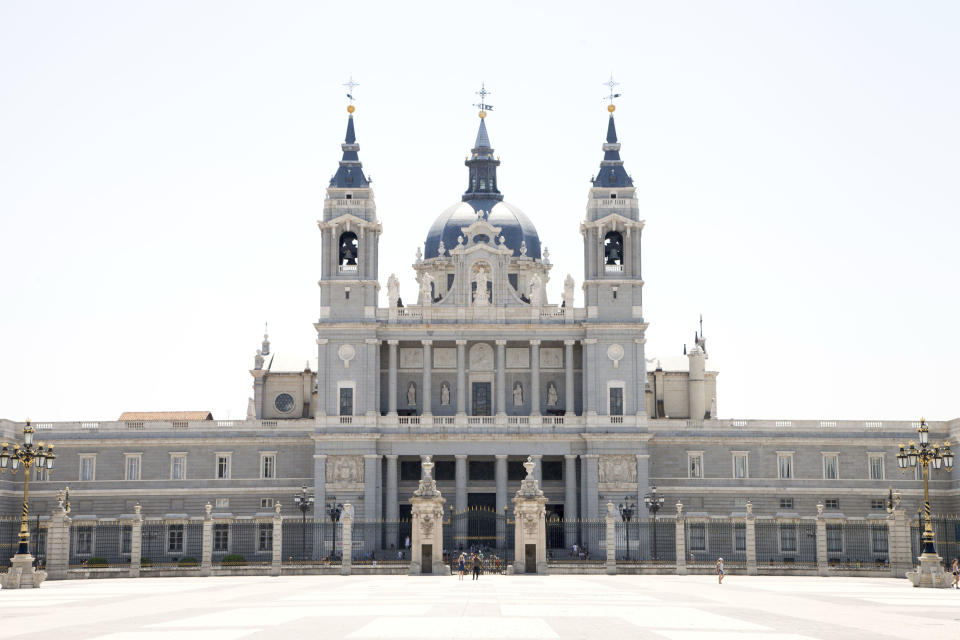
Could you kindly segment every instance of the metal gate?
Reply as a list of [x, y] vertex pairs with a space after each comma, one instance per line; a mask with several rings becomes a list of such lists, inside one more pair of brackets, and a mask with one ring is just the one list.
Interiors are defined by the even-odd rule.
[[444, 551], [451, 566], [455, 571], [459, 554], [464, 553], [469, 557], [473, 553], [477, 553], [482, 558], [485, 572], [504, 572], [508, 563], [514, 561], [514, 540], [515, 524], [505, 511], [501, 513], [487, 507], [473, 507], [461, 512], [450, 512], [449, 518], [444, 524]]

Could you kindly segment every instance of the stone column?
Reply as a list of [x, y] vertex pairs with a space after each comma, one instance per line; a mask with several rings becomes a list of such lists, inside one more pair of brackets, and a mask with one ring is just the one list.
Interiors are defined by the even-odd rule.
[[[58, 491], [58, 506], [54, 511], [48, 524], [47, 533], [46, 566], [48, 578], [52, 580], [67, 580], [67, 571], [69, 564], [70, 520], [65, 511], [61, 495]], [[139, 562], [139, 553], [137, 558]]]
[[[527, 474], [514, 498], [515, 546], [514, 573], [535, 573], [543, 575], [547, 573], [545, 506], [547, 499], [539, 487], [533, 472], [535, 464], [529, 456], [524, 464]], [[527, 564], [527, 548], [533, 544], [533, 552], [531, 560], [535, 563], [532, 567]]]
[[[210, 576], [212, 573], [212, 557], [213, 535], [212, 506], [208, 501], [204, 508], [204, 519], [202, 525], [202, 543], [201, 548], [200, 571], [200, 576]], [[276, 536], [274, 542], [276, 547]]]
[[[508, 479], [507, 466], [508, 456], [505, 454], [495, 454], [495, 480], [496, 502], [496, 513], [500, 516], [505, 516], [507, 513], [507, 489]], [[499, 540], [503, 540], [505, 535], [505, 525], [502, 519], [497, 518], [497, 530], [496, 534]]]
[[432, 416], [432, 340], [422, 340], [423, 358], [423, 372], [421, 402], [421, 414], [426, 417]]
[[506, 382], [505, 371], [506, 367], [505, 360], [505, 350], [506, 340], [496, 340], [496, 415], [501, 416], [506, 416]]
[[608, 502], [606, 506], [605, 526], [606, 538], [606, 573], [610, 575], [616, 574], [616, 540], [615, 536], [616, 530], [616, 523], [619, 517], [612, 502]]
[[[466, 511], [468, 506], [467, 491], [467, 455], [463, 454], [455, 454], [455, 500], [454, 509], [457, 514]], [[454, 530], [454, 542], [453, 549], [459, 548], [459, 544], [464, 540], [467, 534], [466, 528], [467, 524], [466, 519], [459, 519]]]
[[462, 417], [466, 415], [466, 404], [465, 400], [466, 394], [466, 354], [465, 352], [466, 340], [456, 340], [457, 354], [457, 378], [456, 401], [456, 415]]
[[585, 493], [582, 497], [586, 509], [584, 517], [590, 519], [597, 518], [599, 514], [599, 456], [596, 454], [587, 454], [581, 456], [582, 466], [582, 472], [585, 478]]
[[530, 340], [530, 363], [531, 383], [530, 388], [530, 416], [540, 416], [540, 340]]
[[324, 338], [318, 338], [316, 342], [318, 346], [318, 364], [317, 387], [317, 404], [316, 417], [319, 424], [327, 415], [329, 399], [327, 390], [330, 384], [325, 378], [328, 374], [327, 354], [328, 352], [328, 339]]
[[397, 377], [398, 369], [398, 340], [388, 340], [388, 348], [389, 352], [388, 361], [388, 416], [397, 416], [397, 411], [398, 381]]
[[758, 569], [756, 549], [755, 517], [752, 510], [752, 503], [748, 501], [746, 507], [745, 526], [746, 566], [748, 575], [758, 575]]
[[[134, 509], [135, 513], [134, 518], [131, 522], [131, 541], [130, 568], [129, 577], [135, 578], [140, 576], [142, 549], [142, 527], [143, 519], [140, 504], [135, 504]], [[49, 548], [49, 529], [48, 531], [48, 550]]]
[[[449, 569], [443, 560], [443, 505], [445, 501], [437, 487], [432, 475], [434, 465], [431, 456], [426, 456], [422, 465], [423, 475], [418, 487], [411, 498], [411, 552], [410, 575], [430, 574], [437, 575], [449, 575]], [[425, 552], [431, 553], [429, 563], [424, 556]]]
[[[382, 508], [379, 500], [380, 460], [381, 456], [377, 454], [365, 454], [364, 459], [364, 499], [363, 520], [368, 523], [382, 520]], [[364, 536], [364, 552], [368, 553], [375, 550], [375, 541], [379, 541], [379, 535], [375, 535], [375, 540], [371, 540], [369, 536]]]
[[[565, 388], [564, 407], [566, 416], [575, 416], [575, 396], [574, 373], [574, 340], [564, 340], [565, 350], [564, 358], [565, 364]], [[573, 313], [572, 308], [568, 313]]]
[[388, 548], [391, 543], [398, 549], [402, 549], [402, 542], [399, 537], [399, 523], [398, 472], [398, 454], [386, 454], [386, 484], [385, 510], [387, 523], [387, 538], [384, 545]]
[[687, 575], [685, 535], [685, 518], [682, 513], [683, 504], [679, 500], [676, 504], [676, 513], [677, 511], [675, 530], [675, 543], [676, 565], [677, 575]]
[[887, 517], [888, 533], [888, 545], [891, 573], [892, 577], [901, 578], [906, 577], [906, 572], [913, 570], [913, 562], [910, 535], [910, 525], [902, 508], [894, 508], [893, 512]]
[[644, 499], [649, 487], [649, 453], [640, 453], [636, 455], [637, 483], [637, 493], [636, 504], [640, 507], [644, 506]]
[[816, 506], [818, 511], [816, 521], [816, 552], [817, 570], [819, 576], [829, 576], [829, 569], [826, 520], [823, 515], [823, 504], [818, 502]]
[[577, 503], [576, 466], [577, 455], [568, 454], [564, 456], [565, 461], [564, 476], [565, 489], [564, 502], [565, 540], [565, 546], [567, 550], [571, 550], [573, 545], [576, 541], [576, 521], [579, 515]]
[[345, 502], [340, 519], [340, 537], [342, 548], [341, 575], [351, 575], [352, 571], [352, 527], [354, 515], [353, 505]]
[[277, 576], [281, 575], [282, 563], [282, 526], [281, 505], [278, 501], [276, 504], [272, 521], [272, 543], [271, 576]]
[[313, 458], [314, 464], [314, 487], [315, 505], [316, 513], [322, 517], [325, 512], [326, 504], [326, 466], [327, 454], [314, 454]]

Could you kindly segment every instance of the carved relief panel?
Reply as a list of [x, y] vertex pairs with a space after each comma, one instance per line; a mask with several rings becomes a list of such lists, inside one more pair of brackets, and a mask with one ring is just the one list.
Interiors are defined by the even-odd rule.
[[599, 483], [637, 483], [637, 465], [635, 457], [630, 455], [606, 455], [599, 458]]

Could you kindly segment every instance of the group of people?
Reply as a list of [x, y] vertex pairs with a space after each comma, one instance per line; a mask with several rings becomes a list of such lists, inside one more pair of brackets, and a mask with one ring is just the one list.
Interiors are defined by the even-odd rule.
[[577, 543], [573, 543], [571, 551], [571, 558], [578, 558], [581, 560], [589, 560], [590, 555], [588, 549], [586, 545], [578, 545]]
[[472, 551], [468, 559], [466, 553], [461, 552], [457, 562], [459, 580], [463, 580], [465, 575], [468, 571], [472, 571], [472, 580], [478, 580], [483, 568], [483, 558], [477, 553]]

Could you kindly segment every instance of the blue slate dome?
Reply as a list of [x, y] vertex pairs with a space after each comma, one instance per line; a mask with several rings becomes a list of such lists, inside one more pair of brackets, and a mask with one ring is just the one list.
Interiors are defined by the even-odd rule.
[[468, 186], [460, 202], [448, 208], [438, 217], [429, 230], [424, 247], [424, 258], [437, 258], [441, 239], [447, 251], [455, 248], [462, 229], [476, 221], [479, 209], [488, 212], [487, 220], [493, 225], [500, 228], [507, 247], [513, 250], [513, 256], [519, 256], [521, 243], [526, 242], [526, 257], [541, 259], [541, 249], [539, 237], [533, 224], [521, 210], [505, 202], [497, 187], [496, 167], [501, 163], [493, 155], [484, 120], [485, 112], [481, 112], [481, 120], [475, 145], [465, 163], [469, 170]]

